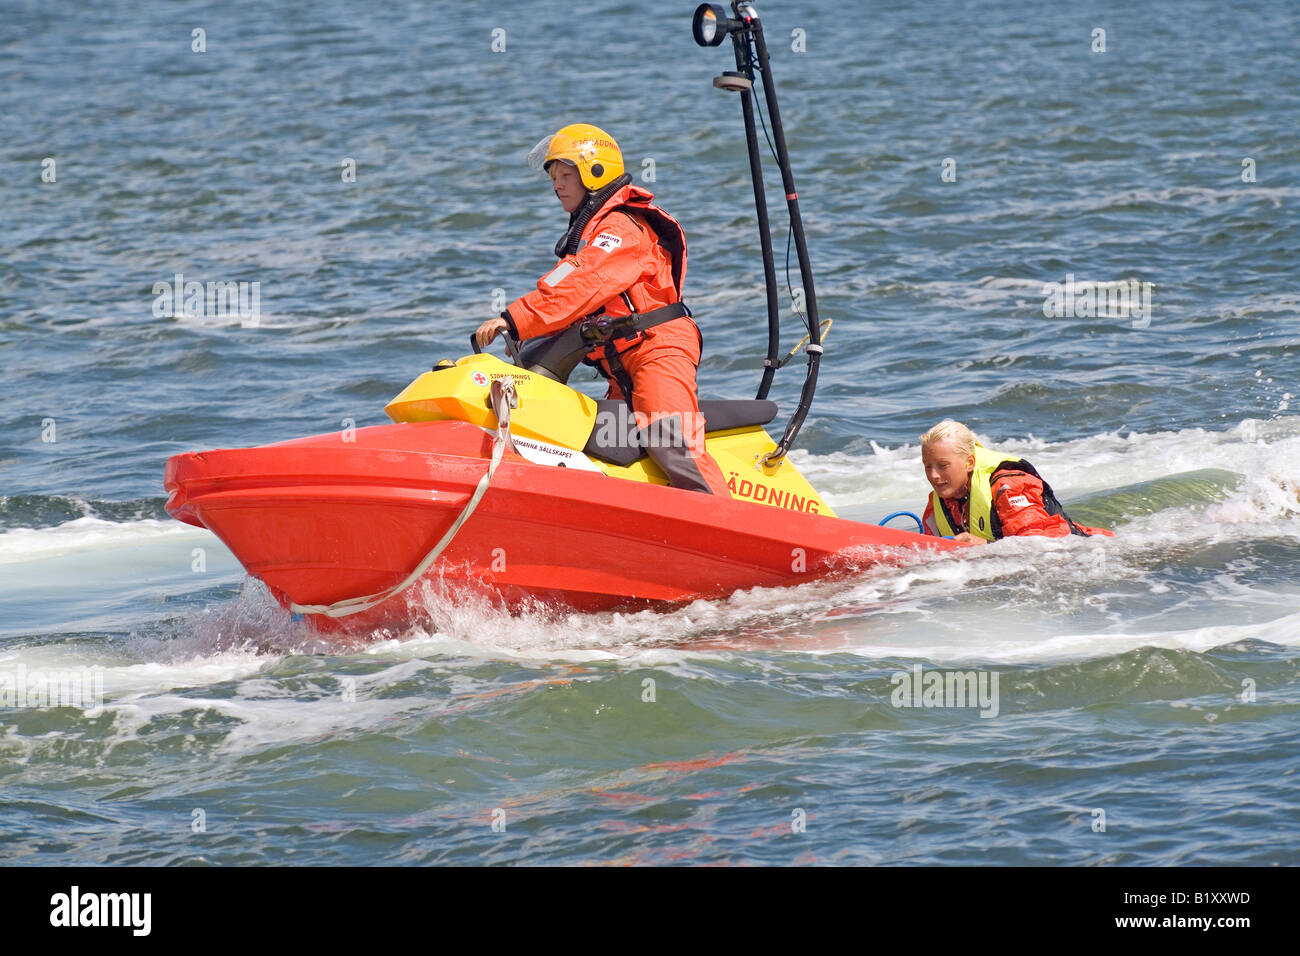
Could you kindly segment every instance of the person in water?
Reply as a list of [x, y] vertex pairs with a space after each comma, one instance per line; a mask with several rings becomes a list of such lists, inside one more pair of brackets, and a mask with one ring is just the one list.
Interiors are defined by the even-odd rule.
[[568, 228], [554, 250], [560, 262], [538, 281], [536, 289], [513, 301], [500, 316], [486, 321], [475, 331], [479, 347], [486, 347], [503, 330], [520, 340], [556, 333], [597, 315], [609, 323], [604, 336], [585, 358], [609, 380], [608, 398], [628, 400], [641, 426], [655, 429], [648, 453], [667, 475], [671, 486], [731, 497], [719, 467], [705, 449], [705, 424], [699, 410], [696, 377], [703, 342], [699, 330], [681, 300], [686, 267], [686, 242], [680, 223], [651, 202], [653, 194], [632, 184], [616, 142], [603, 130], [587, 124], [573, 124], [542, 140], [529, 155], [528, 164], [549, 173], [555, 193], [570, 218]]
[[1099, 534], [1113, 536], [1111, 531], [1083, 526], [1073, 521], [1064, 510], [1052, 490], [1027, 460], [982, 447], [966, 425], [946, 418], [920, 437], [923, 467], [932, 489], [923, 518], [926, 534], [951, 537], [964, 544], [984, 544], [1004, 537], [1028, 535], [1055, 536]]

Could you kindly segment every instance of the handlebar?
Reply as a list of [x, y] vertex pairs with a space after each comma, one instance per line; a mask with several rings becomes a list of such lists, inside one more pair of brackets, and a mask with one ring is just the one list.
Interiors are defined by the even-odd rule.
[[[507, 330], [502, 335], [507, 353], [515, 366], [522, 368], [524, 367], [519, 354], [518, 345], [513, 337]], [[480, 347], [477, 341], [477, 337], [476, 332], [470, 334], [470, 342], [472, 350], [474, 354], [481, 354], [483, 350]]]

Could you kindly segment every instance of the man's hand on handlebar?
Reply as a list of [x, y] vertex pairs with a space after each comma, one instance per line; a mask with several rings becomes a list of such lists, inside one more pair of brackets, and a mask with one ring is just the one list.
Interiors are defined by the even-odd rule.
[[486, 321], [475, 331], [475, 336], [480, 348], [485, 348], [492, 343], [500, 332], [506, 331], [508, 327], [505, 318], [497, 317]]

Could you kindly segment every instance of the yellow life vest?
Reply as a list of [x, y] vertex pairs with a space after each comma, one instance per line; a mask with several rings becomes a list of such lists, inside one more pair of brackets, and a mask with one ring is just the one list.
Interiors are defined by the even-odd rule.
[[[995, 540], [992, 515], [991, 476], [996, 469], [1006, 463], [1024, 461], [1019, 457], [987, 449], [977, 442], [974, 449], [975, 463], [970, 477], [968, 517], [968, 532], [989, 541]], [[940, 534], [950, 537], [958, 533], [952, 526], [938, 493], [931, 491], [931, 503], [935, 522]]]

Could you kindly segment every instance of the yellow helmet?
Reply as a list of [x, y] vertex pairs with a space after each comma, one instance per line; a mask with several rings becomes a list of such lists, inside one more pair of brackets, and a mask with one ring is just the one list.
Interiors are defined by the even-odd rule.
[[597, 190], [623, 175], [625, 168], [619, 147], [610, 135], [596, 126], [588, 124], [570, 124], [538, 143], [529, 154], [527, 160], [531, 167], [545, 171], [554, 160], [565, 162], [577, 168], [585, 188], [590, 191]]

